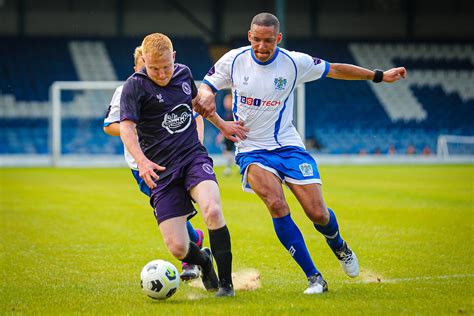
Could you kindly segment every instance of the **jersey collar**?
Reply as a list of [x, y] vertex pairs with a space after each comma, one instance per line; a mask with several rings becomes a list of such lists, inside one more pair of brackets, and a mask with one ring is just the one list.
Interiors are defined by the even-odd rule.
[[257, 64], [262, 65], [267, 65], [273, 62], [276, 58], [279, 53], [280, 50], [279, 47], [276, 47], [276, 49], [272, 58], [265, 62], [262, 62], [260, 61], [256, 58], [252, 49], [249, 50], [251, 50], [251, 54], [252, 58]]

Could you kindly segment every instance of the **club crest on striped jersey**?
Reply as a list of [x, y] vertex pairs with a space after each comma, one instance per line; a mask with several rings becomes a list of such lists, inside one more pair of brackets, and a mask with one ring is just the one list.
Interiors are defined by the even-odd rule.
[[277, 77], [279, 78], [275, 78], [274, 81], [275, 90], [277, 91], [281, 91], [285, 90], [287, 82], [287, 79], [286, 79], [282, 77]]

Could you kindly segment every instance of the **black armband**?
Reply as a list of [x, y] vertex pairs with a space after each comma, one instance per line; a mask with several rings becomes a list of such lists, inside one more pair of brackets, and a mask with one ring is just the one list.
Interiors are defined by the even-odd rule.
[[383, 81], [383, 77], [384, 73], [382, 70], [376, 69], [373, 71], [375, 72], [374, 79], [372, 81], [375, 83], [379, 83]]

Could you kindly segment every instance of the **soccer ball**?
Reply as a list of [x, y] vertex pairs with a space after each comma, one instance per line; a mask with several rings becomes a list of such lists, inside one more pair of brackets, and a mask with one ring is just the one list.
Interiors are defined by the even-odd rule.
[[178, 271], [174, 265], [169, 262], [162, 260], [153, 260], [144, 266], [140, 274], [141, 280], [140, 284], [145, 294], [154, 299], [163, 300], [172, 296], [177, 290], [179, 286], [180, 279]]

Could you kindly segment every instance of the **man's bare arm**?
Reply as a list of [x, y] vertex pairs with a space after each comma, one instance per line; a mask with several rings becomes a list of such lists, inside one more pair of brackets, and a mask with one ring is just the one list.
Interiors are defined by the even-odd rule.
[[199, 115], [199, 116], [196, 117], [196, 122], [197, 128], [198, 138], [202, 145], [203, 143], [204, 145], [204, 122], [203, 117]]
[[214, 114], [216, 111], [215, 94], [211, 88], [206, 84], [202, 83], [199, 88], [198, 96], [193, 101], [193, 106], [196, 112], [200, 114], [205, 118], [206, 118]]
[[110, 136], [120, 136], [120, 123], [113, 123], [111, 124], [103, 127], [103, 131]]
[[[361, 67], [349, 64], [331, 63], [327, 77], [335, 79], [350, 80], [373, 80], [375, 76], [375, 72], [371, 70]], [[399, 80], [406, 77], [406, 69], [403, 67], [396, 67], [383, 72], [383, 76], [382, 78], [383, 82], [391, 83]]]
[[226, 121], [221, 118], [216, 112], [212, 115], [206, 118], [209, 121], [220, 130], [225, 137], [234, 142], [238, 142], [241, 140], [246, 138], [246, 134], [248, 133], [249, 129], [245, 127], [243, 121]]

